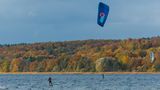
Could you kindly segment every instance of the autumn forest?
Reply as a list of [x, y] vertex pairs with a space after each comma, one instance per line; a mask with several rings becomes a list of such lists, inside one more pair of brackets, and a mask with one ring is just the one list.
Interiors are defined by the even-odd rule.
[[[0, 45], [0, 72], [134, 72], [156, 72], [160, 71], [160, 37], [153, 37], [151, 38], [132, 39], [118, 40], [89, 40], [75, 41], [53, 42], [32, 43], [10, 44]], [[154, 62], [151, 62], [150, 57], [150, 52], [154, 52], [155, 59]]]

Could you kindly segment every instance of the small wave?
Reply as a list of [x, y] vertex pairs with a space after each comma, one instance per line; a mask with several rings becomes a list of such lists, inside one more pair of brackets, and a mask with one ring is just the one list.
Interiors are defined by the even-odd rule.
[[0, 86], [0, 90], [8, 90], [8, 88], [4, 86]]

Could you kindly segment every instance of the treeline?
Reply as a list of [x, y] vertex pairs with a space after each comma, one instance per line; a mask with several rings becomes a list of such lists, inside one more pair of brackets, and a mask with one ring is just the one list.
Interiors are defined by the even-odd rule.
[[[153, 37], [151, 38], [132, 39], [120, 40], [92, 40], [76, 41], [56, 42], [38, 43], [28, 44], [24, 43], [20, 44], [4, 45], [0, 45], [0, 72], [110, 72], [114, 71], [118, 72], [125, 71], [149, 72], [153, 72], [160, 71], [160, 37]], [[150, 52], [154, 52], [155, 56], [155, 59], [153, 63], [151, 63], [150, 56]]]

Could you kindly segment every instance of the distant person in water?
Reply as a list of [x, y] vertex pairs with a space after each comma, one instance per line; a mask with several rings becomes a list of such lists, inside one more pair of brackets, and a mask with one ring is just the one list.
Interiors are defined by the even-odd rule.
[[52, 82], [52, 78], [50, 77], [48, 78], [49, 86], [53, 86]]
[[102, 78], [104, 79], [104, 74], [102, 74]]

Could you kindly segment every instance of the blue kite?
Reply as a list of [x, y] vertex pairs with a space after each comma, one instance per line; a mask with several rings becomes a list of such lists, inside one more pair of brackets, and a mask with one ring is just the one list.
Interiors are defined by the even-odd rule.
[[99, 3], [98, 12], [98, 17], [97, 21], [98, 25], [101, 25], [99, 26], [103, 27], [107, 19], [109, 12], [109, 6], [101, 2]]

